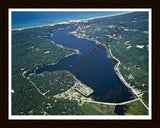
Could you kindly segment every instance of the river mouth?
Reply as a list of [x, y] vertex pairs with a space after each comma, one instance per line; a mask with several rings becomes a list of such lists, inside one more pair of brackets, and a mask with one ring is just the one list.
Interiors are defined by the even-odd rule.
[[[124, 85], [116, 74], [114, 70], [114, 66], [116, 65], [117, 61], [107, 57], [106, 49], [98, 48], [98, 47], [95, 43], [95, 42], [84, 39], [77, 38], [77, 37], [70, 34], [68, 33], [71, 31], [75, 30], [76, 27], [72, 27], [74, 28], [57, 30], [51, 33], [55, 36], [45, 38], [53, 41], [57, 44], [59, 44], [65, 47], [73, 49], [78, 49], [80, 53], [81, 54], [76, 54], [62, 59], [57, 63], [58, 64], [45, 66], [36, 70], [36, 73], [39, 74], [45, 71], [54, 72], [52, 71], [60, 70], [64, 70], [73, 71], [74, 67], [77, 67], [83, 62], [87, 63], [85, 65], [80, 71], [76, 72], [75, 70], [74, 74], [77, 79], [78, 79], [83, 83], [90, 87], [95, 91], [90, 95], [94, 100], [99, 101], [114, 103], [118, 103], [128, 101], [134, 99], [133, 95], [130, 89]], [[93, 49], [97, 49], [96, 50], [98, 54], [94, 54]]]

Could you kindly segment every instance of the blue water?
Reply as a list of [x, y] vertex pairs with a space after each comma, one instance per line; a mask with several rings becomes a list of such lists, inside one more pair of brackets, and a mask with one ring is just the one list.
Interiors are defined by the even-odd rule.
[[[85, 39], [80, 39], [72, 35], [69, 35], [68, 32], [73, 30], [77, 27], [72, 27], [74, 28], [67, 29], [63, 29], [54, 31], [53, 34], [54, 36], [46, 39], [53, 40], [55, 43], [63, 45], [65, 47], [76, 49], [80, 49], [79, 50], [81, 54], [73, 55], [63, 59], [60, 61], [55, 65], [46, 66], [37, 70], [36, 72], [37, 74], [41, 73], [45, 71], [49, 71], [50, 72], [58, 70], [65, 70], [72, 71], [76, 77], [78, 79], [83, 83], [84, 83], [90, 87], [94, 90], [94, 92], [91, 96], [96, 100], [98, 101], [115, 102], [122, 102], [127, 101], [133, 99], [133, 96], [130, 90], [123, 84], [115, 73], [113, 68], [117, 62], [115, 60], [107, 58], [107, 54], [105, 49], [99, 48], [97, 46], [94, 41], [89, 41]], [[74, 70], [73, 69], [78, 66], [79, 68], [81, 62], [85, 62], [85, 66], [78, 71]], [[93, 49], [96, 49], [96, 54], [94, 54], [93, 53]], [[94, 55], [94, 57], [90, 54], [88, 53], [92, 53], [92, 55]], [[85, 59], [83, 58], [87, 58], [87, 60]]]
[[87, 12], [41, 12], [39, 11], [33, 12], [25, 11], [27, 12], [22, 11], [22, 12], [13, 11], [12, 14], [12, 29], [17, 29], [22, 28], [33, 27], [47, 25], [62, 22], [69, 20], [74, 20], [90, 18], [102, 16], [115, 15], [113, 14], [125, 13], [125, 11], [116, 11], [112, 12], [108, 11], [104, 12]]

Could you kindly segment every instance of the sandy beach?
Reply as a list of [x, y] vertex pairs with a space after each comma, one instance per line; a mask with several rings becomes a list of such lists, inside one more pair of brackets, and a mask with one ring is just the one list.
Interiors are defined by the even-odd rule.
[[96, 17], [83, 19], [73, 20], [68, 20], [70, 21], [68, 22], [67, 20], [62, 22], [50, 24], [48, 24], [40, 26], [24, 27], [23, 28], [11, 29], [12, 31], [16, 30], [20, 30], [18, 31], [25, 29], [36, 28], [48, 26], [52, 26], [60, 24], [70, 24], [68, 23], [70, 22], [74, 22], [72, 23], [77, 22], [77, 23], [80, 22], [85, 22], [89, 20], [92, 20], [100, 18], [111, 17], [125, 14], [132, 13], [134, 11], [123, 13], [111, 15], [103, 16]]

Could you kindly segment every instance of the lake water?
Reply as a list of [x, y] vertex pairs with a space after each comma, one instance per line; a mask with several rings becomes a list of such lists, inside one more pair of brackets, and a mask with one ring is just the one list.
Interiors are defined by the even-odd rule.
[[[74, 72], [75, 75], [77, 79], [78, 79], [83, 83], [87, 85], [93, 89], [95, 91], [91, 95], [94, 99], [98, 101], [113, 102], [117, 103], [127, 101], [133, 99], [133, 96], [130, 90], [121, 82], [119, 78], [116, 74], [113, 68], [117, 62], [114, 60], [107, 57], [106, 49], [97, 48], [97, 46], [95, 42], [84, 39], [81, 39], [69, 34], [67, 33], [71, 31], [72, 31], [76, 28], [74, 27], [75, 28], [57, 30], [53, 32], [54, 36], [52, 37], [47, 38], [47, 39], [52, 40], [56, 43], [68, 48], [78, 49], [79, 50], [81, 54], [79, 54], [73, 55], [63, 59], [60, 61], [55, 65], [46, 66], [37, 70], [36, 73], [38, 74], [43, 72], [46, 71], [52, 72], [58, 70], [66, 70], [70, 71], [80, 63], [85, 61], [87, 65], [78, 72]], [[93, 48], [97, 54], [92, 57], [91, 58], [90, 52], [93, 56]], [[86, 58], [87, 60], [83, 59]]]

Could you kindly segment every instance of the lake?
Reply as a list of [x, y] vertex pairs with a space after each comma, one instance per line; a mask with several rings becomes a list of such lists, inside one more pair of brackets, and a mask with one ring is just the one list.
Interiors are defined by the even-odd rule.
[[[84, 39], [76, 38], [78, 37], [69, 34], [69, 32], [74, 30], [77, 28], [75, 27], [71, 27], [73, 28], [57, 30], [53, 32], [53, 37], [51, 37], [45, 38], [53, 41], [57, 44], [63, 45], [65, 47], [74, 49], [78, 49], [80, 52], [80, 54], [76, 54], [65, 58], [61, 60], [55, 65], [46, 66], [41, 68], [37, 70], [36, 71], [37, 74], [47, 71], [52, 72], [58, 70], [66, 70], [70, 71], [74, 69], [72, 68], [80, 65], [80, 63], [85, 64], [81, 62], [86, 62], [84, 68], [83, 68], [78, 72], [74, 72], [75, 75], [77, 79], [78, 79], [83, 83], [92, 88], [95, 91], [91, 95], [92, 98], [98, 101], [101, 101], [115, 103], [123, 102], [134, 99], [131, 90], [124, 85], [116, 74], [114, 70], [114, 66], [116, 65], [117, 61], [107, 57], [106, 49], [102, 49], [97, 47], [97, 43], [96, 45], [95, 42]], [[94, 54], [93, 56], [93, 50], [96, 54], [97, 55]]]

